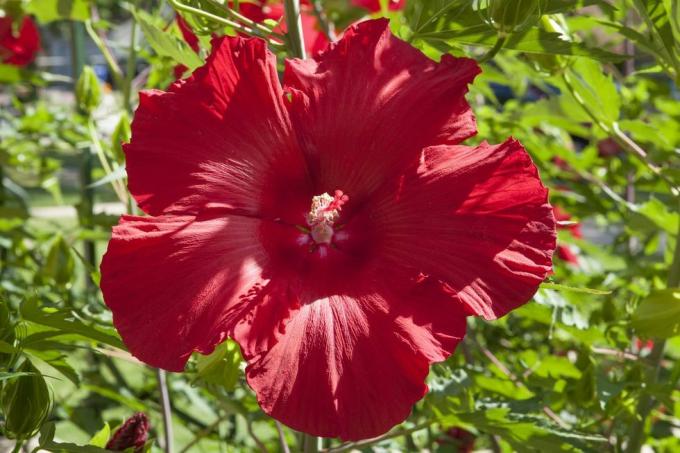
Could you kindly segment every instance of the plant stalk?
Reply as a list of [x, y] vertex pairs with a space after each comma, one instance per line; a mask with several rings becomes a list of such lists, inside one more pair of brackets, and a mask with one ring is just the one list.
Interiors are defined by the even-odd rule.
[[285, 17], [287, 25], [287, 36], [286, 34], [289, 49], [291, 56], [303, 59], [307, 58], [304, 43], [304, 39], [302, 27], [300, 7], [300, 0], [284, 0], [285, 12]]
[[[639, 417], [633, 424], [631, 428], [631, 433], [626, 450], [629, 453], [639, 453], [645, 440], [645, 430], [648, 417], [655, 407], [657, 402], [648, 391], [640, 399], [638, 403], [637, 410]], [[658, 383], [661, 369], [661, 362], [663, 358], [666, 343], [666, 339], [656, 339], [648, 360], [650, 365], [646, 371], [644, 381], [648, 389], [653, 387]], [[667, 287], [672, 288], [677, 287], [680, 283], [680, 225], [677, 233], [673, 259], [669, 272], [667, 280]]]
[[505, 44], [507, 38], [508, 37], [504, 34], [499, 33], [498, 37], [493, 47], [487, 51], [487, 52], [478, 59], [478, 63], [485, 63], [491, 59], [502, 49]]
[[132, 113], [132, 103], [131, 99], [132, 93], [132, 82], [134, 78], [136, 69], [136, 63], [137, 53], [136, 44], [137, 22], [133, 17], [131, 24], [130, 38], [128, 54], [125, 77], [123, 88], [123, 102], [125, 110], [129, 113]]
[[319, 453], [319, 437], [305, 434], [303, 437], [303, 453]]
[[164, 453], [173, 453], [173, 441], [172, 418], [172, 409], [165, 371], [161, 369], [156, 369], [158, 385], [160, 391], [163, 422], [164, 446]]
[[[81, 194], [79, 210], [79, 218], [80, 226], [87, 229], [93, 228], [94, 222], [94, 191], [91, 186], [92, 182], [92, 154], [91, 147], [87, 146], [82, 152], [81, 156], [80, 179], [80, 190]], [[73, 85], [74, 95], [77, 81], [81, 75], [85, 62], [85, 32], [84, 25], [80, 22], [73, 21], [71, 24], [71, 37], [72, 53]], [[84, 257], [87, 264], [92, 268], [96, 268], [96, 245], [94, 241], [90, 240], [84, 240]], [[94, 289], [94, 283], [91, 278], [85, 278], [88, 290]]]

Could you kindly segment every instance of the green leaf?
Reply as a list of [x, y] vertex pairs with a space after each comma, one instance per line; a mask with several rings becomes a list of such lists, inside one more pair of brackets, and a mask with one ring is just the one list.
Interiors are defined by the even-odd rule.
[[38, 373], [26, 372], [0, 372], [0, 381], [3, 381], [16, 378], [22, 376], [34, 375]]
[[601, 65], [593, 61], [585, 59], [579, 59], [574, 62], [569, 76], [576, 94], [594, 115], [598, 119], [607, 124], [612, 124], [619, 119], [621, 104], [621, 99], [614, 83], [610, 77], [605, 75]]
[[469, 413], [461, 413], [448, 415], [439, 420], [446, 426], [458, 426], [471, 430], [478, 430], [499, 436], [509, 443], [517, 452], [545, 452], [566, 451], [570, 452], [587, 451], [593, 451], [595, 445], [607, 442], [604, 437], [585, 434], [576, 431], [563, 429], [551, 424], [539, 417], [523, 414], [512, 413], [509, 408], [493, 408], [485, 410], [479, 410]]
[[78, 373], [66, 360], [66, 356], [55, 350], [47, 350], [29, 349], [27, 348], [26, 354], [31, 357], [40, 360], [58, 372], [70, 381], [76, 386], [80, 384], [80, 377]]
[[[591, 48], [581, 43], [563, 39], [560, 34], [547, 31], [533, 27], [529, 29], [512, 34], [504, 44], [503, 49], [515, 50], [527, 53], [557, 55], [582, 56], [605, 62], [613, 62], [625, 60], [626, 56], [595, 48]], [[462, 29], [446, 30], [421, 34], [420, 38], [427, 40], [439, 40], [472, 46], [491, 47], [497, 42], [497, 31], [485, 24], [475, 26]]]
[[120, 349], [126, 349], [114, 329], [102, 327], [93, 323], [87, 324], [77, 316], [73, 311], [65, 309], [59, 310], [52, 309], [48, 310], [44, 310], [39, 307], [37, 301], [32, 299], [27, 299], [21, 306], [20, 311], [24, 319], [38, 324], [56, 329], [67, 333], [76, 334], [85, 338], [113, 346]]
[[186, 43], [172, 34], [165, 31], [153, 24], [152, 17], [142, 11], [136, 10], [134, 15], [150, 45], [158, 55], [169, 57], [176, 62], [185, 66], [192, 70], [196, 69], [204, 63], [201, 59]]
[[664, 230], [670, 234], [675, 235], [678, 231], [679, 216], [677, 212], [671, 212], [665, 204], [655, 198], [652, 198], [640, 206], [637, 212], [643, 215], [649, 219], [659, 228]]
[[228, 390], [233, 390], [237, 382], [240, 375], [240, 370], [239, 366], [242, 360], [238, 345], [234, 341], [228, 340], [218, 346], [211, 354], [206, 356], [200, 355], [197, 358], [198, 377], [208, 383], [224, 386]]
[[674, 34], [676, 42], [680, 41], [680, 3], [676, 0], [663, 0], [664, 7], [665, 7], [669, 22], [670, 22], [673, 34]]
[[581, 371], [565, 357], [555, 356], [547, 356], [539, 359], [539, 365], [534, 370], [534, 375], [546, 378], [550, 377], [554, 379], [564, 378], [580, 379], [582, 375]]
[[477, 375], [473, 377], [475, 385], [480, 388], [511, 399], [520, 400], [525, 400], [536, 396], [529, 389], [523, 386], [519, 386], [510, 380], [486, 376], [484, 375]]
[[90, 18], [90, 0], [31, 0], [26, 7], [26, 12], [35, 15], [39, 22], [43, 23], [47, 23], [58, 20], [63, 20], [67, 19], [80, 21], [84, 21]]
[[134, 398], [128, 397], [116, 391], [99, 386], [91, 385], [83, 385], [82, 389], [92, 392], [128, 407], [132, 410], [138, 412], [144, 412], [148, 409], [145, 405]]
[[54, 440], [56, 429], [54, 422], [50, 422], [44, 424], [40, 430], [39, 447], [53, 453], [108, 453], [109, 450], [90, 445], [86, 446], [81, 446], [71, 443], [58, 442]]
[[543, 282], [540, 286], [541, 289], [550, 289], [558, 291], [563, 291], [580, 293], [584, 293], [596, 295], [604, 295], [611, 294], [611, 291], [605, 290], [595, 289], [583, 287], [574, 287], [555, 283], [547, 282]]
[[546, 0], [542, 6], [542, 13], [546, 15], [566, 12], [592, 5], [596, 5], [607, 11], [612, 11], [616, 9], [604, 0]]
[[680, 288], [670, 288], [666, 289], [653, 291], [649, 296], [642, 300], [633, 315], [631, 325], [643, 337], [669, 338], [680, 334]]
[[10, 354], [18, 352], [19, 350], [10, 344], [5, 341], [1, 340], [0, 341], [0, 353], [5, 353]]
[[54, 240], [48, 252], [43, 269], [43, 274], [49, 278], [53, 279], [58, 284], [63, 285], [70, 282], [73, 277], [75, 262], [72, 254], [71, 249], [62, 236], [59, 234]]
[[109, 424], [105, 423], [103, 428], [100, 430], [90, 439], [89, 444], [96, 447], [104, 448], [109, 440], [111, 435], [111, 430]]

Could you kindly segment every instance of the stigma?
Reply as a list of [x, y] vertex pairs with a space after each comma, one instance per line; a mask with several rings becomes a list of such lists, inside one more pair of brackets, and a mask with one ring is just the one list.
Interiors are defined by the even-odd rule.
[[340, 190], [335, 190], [334, 195], [324, 193], [313, 197], [310, 210], [305, 217], [309, 230], [309, 235], [316, 244], [331, 244], [335, 233], [336, 223], [340, 216], [340, 212], [343, 206], [350, 198]]

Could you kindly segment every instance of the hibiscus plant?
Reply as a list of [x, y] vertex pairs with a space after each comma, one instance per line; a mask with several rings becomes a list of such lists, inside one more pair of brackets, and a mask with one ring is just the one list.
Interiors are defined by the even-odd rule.
[[103, 452], [261, 452], [428, 451], [437, 452], [680, 451], [680, 101], [680, 5], [673, 0], [0, 0], [0, 451]]

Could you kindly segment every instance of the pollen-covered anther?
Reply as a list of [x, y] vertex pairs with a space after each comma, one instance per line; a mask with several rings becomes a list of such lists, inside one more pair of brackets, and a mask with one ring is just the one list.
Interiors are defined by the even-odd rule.
[[310, 228], [310, 234], [313, 240], [318, 244], [330, 244], [333, 238], [335, 222], [339, 219], [341, 208], [350, 198], [340, 190], [336, 190], [334, 196], [324, 193], [313, 197], [310, 210], [306, 215], [306, 221]]

